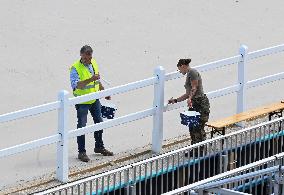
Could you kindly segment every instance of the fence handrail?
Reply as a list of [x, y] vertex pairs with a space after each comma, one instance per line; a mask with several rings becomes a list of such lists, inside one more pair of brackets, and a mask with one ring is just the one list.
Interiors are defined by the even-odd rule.
[[95, 99], [98, 99], [113, 95], [115, 95], [127, 92], [141, 88], [142, 88], [153, 85], [157, 82], [157, 77], [152, 77], [145, 79], [138, 81], [137, 81], [123, 85], [103, 90], [98, 92], [80, 96], [76, 97], [70, 98], [70, 106], [77, 104]]
[[42, 147], [43, 146], [52, 144], [56, 143], [60, 141], [61, 137], [59, 134], [54, 134], [56, 135], [53, 135], [36, 140], [35, 140], [21, 144], [3, 149], [0, 150], [0, 158], [3, 157], [8, 156], [26, 151], [36, 148]]
[[[6, 156], [47, 145], [53, 143], [57, 143], [62, 142], [63, 139], [70, 138], [95, 131], [104, 128], [108, 128], [136, 120], [151, 116], [155, 118], [153, 127], [154, 126], [152, 137], [158, 140], [158, 144], [151, 140], [154, 144], [153, 151], [158, 152], [160, 151], [162, 138], [162, 132], [160, 127], [162, 119], [162, 115], [161, 113], [186, 106], [185, 102], [172, 105], [161, 105], [161, 101], [165, 97], [160, 95], [164, 93], [164, 82], [174, 79], [182, 77], [183, 75], [176, 71], [171, 73], [165, 74], [161, 67], [155, 72], [153, 77], [107, 89], [99, 92], [71, 98], [63, 97], [67, 98], [65, 104], [63, 99], [53, 102], [25, 109], [5, 114], [0, 115], [0, 123], [34, 115], [54, 110], [58, 110], [75, 105], [76, 104], [88, 101], [93, 99], [97, 99], [112, 95], [120, 94], [145, 87], [153, 85], [155, 86], [155, 96], [157, 98], [152, 108], [133, 113], [97, 124], [87, 126], [83, 128], [69, 131], [66, 131], [66, 136], [59, 132], [56, 134], [43, 138], [22, 144], [0, 150], [0, 158]], [[244, 65], [245, 60], [250, 60], [267, 55], [278, 53], [284, 51], [284, 44], [248, 53], [245, 56], [241, 53], [235, 56], [193, 67], [202, 72], [238, 63], [243, 63]], [[281, 79], [284, 79], [284, 71], [276, 74], [267, 76], [246, 82], [236, 84], [220, 89], [208, 92], [207, 95], [210, 99], [215, 98], [237, 92], [243, 91], [246, 89]], [[64, 120], [65, 114], [62, 115], [62, 120]], [[240, 96], [240, 100], [244, 97]], [[242, 101], [241, 104], [245, 104]]]
[[[241, 179], [242, 180], [248, 179], [259, 175], [261, 174], [265, 174], [273, 172], [279, 171], [279, 165], [275, 166], [259, 170], [250, 173], [246, 173], [242, 175], [231, 177], [232, 178], [227, 178], [215, 181], [198, 186], [198, 189], [204, 189], [213, 188], [219, 186], [221, 184], [223, 185], [229, 183], [235, 182]], [[282, 172], [284, 169], [284, 168], [282, 165], [281, 168]]]
[[262, 57], [269, 55], [274, 54], [281, 52], [283, 52], [284, 50], [284, 44], [280, 44], [282, 45], [279, 45], [263, 49], [258, 50], [251, 52], [249, 52], [247, 58], [248, 56], [247, 60], [251, 60]]
[[[93, 94], [84, 95], [84, 96], [70, 98], [70, 106], [93, 99], [97, 99], [105, 97], [110, 95], [114, 95], [127, 92], [133, 90], [155, 84], [157, 77], [152, 77], [147, 79], [146, 79], [107, 89]], [[0, 115], [0, 123], [9, 121], [42, 113], [58, 109], [60, 106], [60, 101], [55, 101], [57, 102], [53, 102], [21, 110]], [[240, 61], [240, 55], [232, 57], [200, 65], [193, 67], [200, 71], [206, 71], [237, 63]], [[275, 54], [284, 51], [284, 44], [279, 45], [251, 52], [249, 52], [247, 56], [248, 60], [250, 60], [268, 55]], [[254, 87], [253, 83], [262, 79], [270, 80], [266, 82], [271, 82], [270, 79], [275, 76], [279, 78], [272, 81], [274, 81], [279, 79], [283, 79], [284, 75], [283, 76], [284, 72], [273, 75], [265, 76], [266, 77], [259, 78], [255, 80], [248, 81], [248, 88]], [[183, 77], [179, 72], [175, 71], [165, 75], [165, 81], [167, 81]], [[127, 87], [129, 89], [123, 89]], [[234, 85], [229, 87], [236, 86]]]
[[265, 164], [270, 162], [280, 160], [278, 159], [284, 158], [284, 152], [283, 152], [271, 157], [270, 157], [254, 162], [247, 165], [242, 166], [226, 172], [222, 173], [197, 182], [184, 186], [175, 190], [169, 191], [171, 192], [164, 193], [164, 195], [176, 194], [180, 193], [185, 192], [191, 189], [195, 189], [196, 187], [201, 186], [208, 183], [219, 180], [223, 178], [229, 177], [237, 173], [245, 171]]
[[137, 120], [151, 116], [154, 114], [155, 110], [154, 108], [150, 108], [150, 109], [145, 110], [127, 115], [103, 122], [91, 125], [78, 129], [76, 129], [69, 131], [69, 138], [74, 138], [74, 137], [89, 133], [91, 133], [95, 131], [99, 131], [99, 130], [108, 128], [119, 125], [129, 122]]
[[[241, 55], [237, 55], [232, 57], [219, 60], [204, 64], [200, 65], [194, 67], [195, 69], [201, 72], [203, 72], [207, 71], [212, 70], [226, 66], [238, 63], [240, 60]], [[165, 81], [167, 81], [183, 77], [184, 76], [177, 71], [174, 72], [172, 72], [165, 75]]]
[[5, 114], [0, 115], [0, 123], [6, 122], [22, 118], [31, 116], [58, 109], [60, 108], [60, 102], [58, 101], [54, 102], [53, 102], [37, 106], [16, 111]]
[[[175, 150], [171, 151], [143, 160], [126, 165], [116, 169], [110, 170], [110, 171], [91, 176], [87, 178], [70, 183], [69, 183], [56, 187], [44, 192], [44, 194], [46, 194], [50, 192], [58, 191], [64, 189], [80, 184], [84, 183], [106, 176], [116, 173], [124, 171], [128, 169], [133, 169], [136, 167], [153, 162], [159, 159], [164, 159], [170, 156], [173, 156], [184, 151], [187, 151], [191, 149], [197, 148], [206, 144], [213, 143], [219, 140], [223, 140], [230, 137], [248, 132], [254, 129], [261, 128], [259, 127], [270, 125], [270, 124], [279, 122], [284, 120], [284, 116], [267, 122], [255, 125], [254, 126], [243, 129], [224, 135], [213, 138], [191, 145], [186, 146]], [[263, 159], [252, 164], [251, 166], [257, 166], [259, 162], [260, 163], [265, 163], [270, 161], [276, 158], [280, 158], [283, 157], [284, 159], [284, 152], [277, 155], [264, 159]], [[249, 166], [251, 165], [246, 165]]]

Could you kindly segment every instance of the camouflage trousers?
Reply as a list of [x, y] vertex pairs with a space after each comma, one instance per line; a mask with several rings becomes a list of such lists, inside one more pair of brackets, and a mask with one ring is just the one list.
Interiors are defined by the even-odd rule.
[[191, 144], [194, 144], [205, 140], [206, 138], [206, 134], [204, 129], [205, 127], [206, 122], [208, 122], [210, 110], [210, 104], [208, 99], [206, 95], [202, 96], [201, 96], [194, 98], [192, 98], [192, 108], [189, 108], [189, 110], [199, 112], [201, 116], [201, 120], [200, 121], [199, 126], [193, 127], [194, 128], [189, 128], [189, 132], [191, 137]]

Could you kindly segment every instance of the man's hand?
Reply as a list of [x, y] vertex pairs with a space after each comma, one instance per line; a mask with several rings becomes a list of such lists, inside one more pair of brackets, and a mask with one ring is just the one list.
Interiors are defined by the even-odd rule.
[[107, 100], [111, 100], [111, 96], [106, 96], [105, 99]]
[[189, 108], [192, 108], [192, 102], [191, 98], [188, 98], [187, 103]]
[[172, 104], [177, 103], [177, 99], [174, 99], [172, 96], [172, 98], [168, 100], [168, 104]]
[[94, 81], [95, 81], [100, 79], [100, 75], [99, 74], [95, 74], [90, 78]]

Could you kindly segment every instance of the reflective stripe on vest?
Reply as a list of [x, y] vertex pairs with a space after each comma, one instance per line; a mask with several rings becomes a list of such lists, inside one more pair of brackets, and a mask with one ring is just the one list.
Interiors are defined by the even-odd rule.
[[[73, 92], [73, 94], [75, 97], [92, 93], [99, 91], [99, 82], [97, 81], [93, 82], [91, 82], [88, 84], [82, 89], [80, 89], [76, 88]], [[78, 74], [80, 81], [83, 81], [88, 79], [92, 77], [92, 75], [87, 67], [78, 60], [72, 66], [70, 70], [74, 67], [76, 70]], [[94, 74], [98, 74], [99, 73], [98, 68], [98, 66], [95, 60], [93, 58], [91, 61], [94, 73]], [[80, 103], [81, 104], [91, 104], [95, 102], [97, 100], [89, 100], [91, 101]]]

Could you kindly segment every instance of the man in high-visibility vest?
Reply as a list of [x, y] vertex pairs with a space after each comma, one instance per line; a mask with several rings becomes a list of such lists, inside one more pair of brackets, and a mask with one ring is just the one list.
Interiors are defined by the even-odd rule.
[[[104, 88], [99, 80], [100, 78], [97, 62], [92, 57], [93, 51], [91, 47], [86, 45], [81, 48], [80, 53], [81, 58], [73, 64], [70, 70], [70, 74], [71, 88], [72, 86], [74, 96], [78, 96], [96, 92], [104, 89]], [[75, 105], [77, 112], [77, 128], [81, 128], [86, 126], [87, 120], [88, 110], [91, 113], [94, 123], [99, 123], [103, 121], [101, 114], [101, 105], [99, 99], [95, 99], [97, 100], [93, 100]], [[102, 137], [103, 131], [104, 130], [94, 131], [95, 143], [94, 153], [100, 153], [105, 156], [113, 156], [112, 152], [106, 149], [105, 149]], [[85, 135], [77, 136], [78, 150], [78, 159], [84, 162], [88, 162], [90, 160], [86, 153], [85, 144]], [[106, 99], [110, 99], [110, 97], [106, 97]]]

